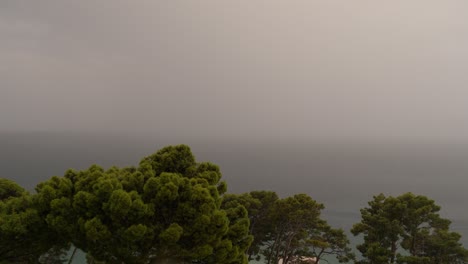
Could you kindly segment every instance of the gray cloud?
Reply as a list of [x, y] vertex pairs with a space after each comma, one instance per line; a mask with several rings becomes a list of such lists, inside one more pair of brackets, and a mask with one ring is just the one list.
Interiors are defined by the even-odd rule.
[[239, 139], [360, 140], [467, 140], [468, 124], [467, 98], [468, 26], [466, 15], [468, 4], [463, 1], [305, 1], [52, 1], [5, 0], [0, 3], [0, 131], [83, 131], [157, 133], [168, 136], [228, 139]]

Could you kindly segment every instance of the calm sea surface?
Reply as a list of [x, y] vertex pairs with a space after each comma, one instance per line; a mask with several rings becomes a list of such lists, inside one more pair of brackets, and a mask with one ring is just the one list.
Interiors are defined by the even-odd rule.
[[[463, 235], [463, 243], [468, 247], [468, 211], [466, 205], [468, 198], [468, 145], [420, 144], [324, 144], [300, 143], [290, 144], [279, 142], [273, 143], [217, 142], [189, 140], [164, 140], [153, 137], [112, 136], [99, 134], [34, 133], [1, 133], [0, 138], [0, 177], [14, 180], [29, 190], [33, 190], [36, 184], [55, 175], [62, 175], [67, 168], [84, 169], [95, 163], [105, 167], [113, 165], [122, 166], [137, 165], [141, 158], [154, 152], [166, 145], [184, 143], [190, 145], [198, 161], [210, 161], [219, 165], [228, 184], [228, 192], [239, 193], [255, 190], [274, 190], [282, 197], [298, 193], [306, 193], [325, 205], [324, 217], [333, 225], [347, 230], [360, 219], [359, 211], [376, 194], [398, 195], [407, 192], [425, 195], [435, 200], [442, 208], [441, 215], [453, 221], [452, 228]], [[84, 263], [81, 255], [77, 263]]]

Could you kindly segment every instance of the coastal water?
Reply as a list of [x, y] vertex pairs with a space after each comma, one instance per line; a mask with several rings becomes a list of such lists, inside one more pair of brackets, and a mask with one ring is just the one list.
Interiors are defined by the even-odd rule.
[[[441, 215], [452, 220], [452, 229], [463, 234], [463, 243], [468, 247], [468, 212], [465, 205], [468, 200], [468, 145], [442, 144], [358, 144], [264, 142], [229, 142], [225, 141], [161, 139], [156, 136], [118, 136], [106, 134], [33, 133], [1, 133], [0, 138], [0, 177], [14, 180], [29, 190], [33, 190], [36, 184], [55, 175], [62, 175], [67, 168], [84, 169], [95, 163], [107, 167], [114, 165], [121, 166], [137, 165], [141, 158], [154, 152], [166, 145], [185, 143], [190, 145], [198, 161], [210, 161], [219, 165], [228, 184], [228, 192], [239, 193], [255, 190], [274, 190], [282, 197], [298, 193], [306, 193], [325, 205], [323, 216], [334, 226], [349, 230], [360, 218], [359, 209], [364, 207], [374, 194], [398, 195], [407, 192], [425, 195], [435, 200], [442, 208]], [[81, 263], [82, 258], [75, 263]]]

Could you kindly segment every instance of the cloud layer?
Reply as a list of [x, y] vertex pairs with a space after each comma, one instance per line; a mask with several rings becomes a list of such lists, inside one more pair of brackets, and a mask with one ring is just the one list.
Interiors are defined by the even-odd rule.
[[0, 2], [0, 131], [52, 131], [154, 133], [164, 136], [227, 139], [310, 140], [420, 140], [436, 141], [468, 140], [467, 82], [468, 46], [468, 3], [464, 1], [429, 1], [425, 0], [380, 2], [372, 1], [131, 1], [116, 0], [108, 1], [35, 1], [8, 0]]

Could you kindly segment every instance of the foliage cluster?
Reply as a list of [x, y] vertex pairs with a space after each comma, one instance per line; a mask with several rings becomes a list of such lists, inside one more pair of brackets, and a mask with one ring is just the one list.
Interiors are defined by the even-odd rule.
[[254, 240], [247, 253], [249, 260], [262, 260], [269, 264], [277, 263], [281, 258], [284, 263], [291, 263], [299, 257], [312, 257], [319, 261], [327, 255], [333, 255], [341, 262], [348, 262], [354, 259], [347, 237], [342, 229], [334, 229], [328, 225], [326, 221], [320, 218], [320, 214], [324, 206], [305, 194], [298, 194], [280, 199], [275, 192], [267, 191], [254, 191], [249, 193], [238, 195], [231, 194], [226, 196], [223, 202], [227, 204], [238, 202], [248, 209], [250, 222], [250, 233], [254, 236]]
[[357, 259], [349, 245], [349, 241], [344, 231], [330, 226], [321, 216], [324, 206], [303, 193], [281, 198], [273, 191], [254, 191], [242, 194], [227, 194], [227, 184], [222, 181], [219, 167], [209, 162], [197, 162], [188, 146], [180, 145], [166, 147], [142, 159], [137, 167], [112, 167], [106, 170], [96, 164], [83, 171], [68, 170], [61, 178], [56, 176], [37, 185], [35, 194], [31, 194], [10, 180], [0, 178], [0, 264], [11, 263], [44, 263], [57, 264], [66, 263], [71, 246], [86, 252], [88, 263], [155, 263], [244, 264], [251, 260], [260, 260], [268, 264], [285, 263], [298, 264], [304, 256], [323, 262], [331, 255], [340, 262], [354, 262], [360, 264], [437, 264], [468, 263], [468, 252], [460, 243], [460, 234], [450, 231], [450, 221], [439, 216], [440, 207], [427, 197], [408, 193], [397, 197], [378, 195], [361, 212], [362, 220], [353, 226], [351, 232], [364, 240], [357, 248], [362, 257]]
[[450, 221], [441, 217], [438, 213], [441, 208], [432, 200], [424, 196], [408, 193], [395, 197], [387, 197], [382, 194], [375, 196], [373, 200], [368, 203], [369, 207], [361, 209], [362, 221], [354, 225], [351, 231], [354, 235], [363, 235], [364, 242], [357, 246], [364, 259], [356, 263], [363, 264], [385, 264], [389, 263], [408, 264], [422, 263], [427, 264], [447, 264], [466, 263], [468, 259], [468, 252], [460, 243], [460, 234], [449, 231]]
[[[144, 263], [161, 262], [170, 259], [181, 262], [210, 263], [247, 263], [245, 253], [253, 238], [248, 233], [249, 224], [246, 208], [233, 206], [221, 209], [222, 196], [226, 191], [226, 184], [221, 181], [221, 174], [218, 166], [208, 162], [197, 163], [189, 148], [184, 145], [165, 147], [154, 154], [142, 159], [138, 167], [119, 168], [113, 167], [107, 170], [95, 165], [84, 171], [68, 170], [63, 177], [54, 177], [36, 187], [36, 194], [9, 198], [1, 204], [1, 252], [11, 252], [13, 261], [18, 262], [20, 255], [11, 250], [11, 241], [18, 241], [18, 247], [28, 247], [25, 242], [31, 240], [30, 244], [41, 245], [36, 254], [27, 253], [32, 259], [36, 259], [54, 247], [70, 243], [88, 253], [94, 260], [109, 263]], [[6, 253], [0, 253], [0, 258], [7, 260]], [[19, 235], [24, 235], [24, 241], [18, 240]]]

